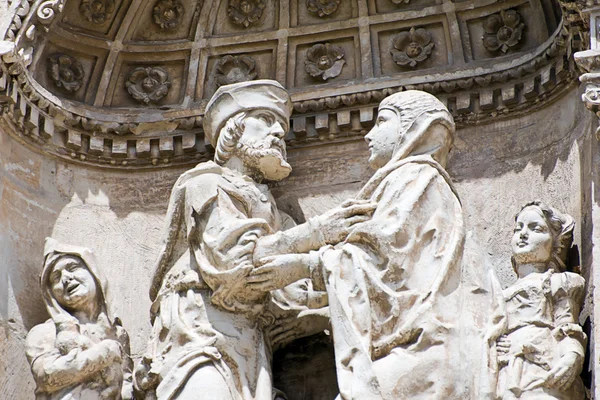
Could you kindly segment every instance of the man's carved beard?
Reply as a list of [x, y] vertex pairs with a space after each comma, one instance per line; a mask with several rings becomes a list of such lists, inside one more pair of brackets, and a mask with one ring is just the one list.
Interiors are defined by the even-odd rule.
[[286, 151], [284, 147], [274, 140], [270, 143], [266, 142], [247, 144], [240, 140], [233, 153], [242, 160], [245, 166], [255, 172], [253, 178], [260, 180], [264, 179], [274, 181], [278, 181], [287, 177], [290, 173], [292, 169], [290, 165], [286, 160]]

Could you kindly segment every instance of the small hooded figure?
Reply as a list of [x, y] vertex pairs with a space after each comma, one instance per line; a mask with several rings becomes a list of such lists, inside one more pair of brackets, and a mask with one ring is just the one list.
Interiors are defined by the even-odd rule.
[[119, 320], [111, 318], [106, 301], [107, 284], [98, 272], [93, 254], [89, 249], [61, 244], [48, 237], [44, 253], [44, 264], [40, 279], [42, 294], [50, 319], [44, 323], [36, 326], [28, 333], [26, 343], [27, 356], [36, 384], [36, 400], [94, 399], [113, 400], [132, 398], [131, 371], [131, 360], [129, 354], [129, 339]]

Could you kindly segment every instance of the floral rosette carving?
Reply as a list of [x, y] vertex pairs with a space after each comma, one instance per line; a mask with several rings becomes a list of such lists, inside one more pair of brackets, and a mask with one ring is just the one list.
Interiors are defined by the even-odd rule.
[[63, 54], [56, 54], [48, 57], [47, 74], [48, 76], [57, 87], [66, 92], [73, 93], [80, 89], [83, 83], [84, 75], [84, 70], [80, 62], [70, 56]]
[[345, 55], [343, 49], [338, 46], [327, 43], [325, 44], [317, 44], [308, 49], [305, 62], [305, 69], [308, 74], [315, 78], [320, 77], [325, 80], [339, 76], [345, 63], [344, 57]]
[[238, 56], [226, 55], [216, 63], [216, 82], [218, 86], [248, 81], [253, 80], [257, 77], [257, 73], [255, 71], [255, 61], [249, 56]]
[[229, 0], [228, 15], [230, 19], [234, 24], [243, 26], [247, 28], [252, 24], [256, 22], [261, 18], [265, 6], [264, 0]]
[[484, 23], [485, 34], [483, 37], [483, 45], [488, 51], [495, 52], [501, 50], [504, 54], [512, 47], [518, 44], [522, 37], [522, 33], [525, 26], [521, 19], [520, 14], [515, 10], [504, 10], [499, 13], [489, 16]]
[[131, 96], [135, 99], [146, 104], [158, 101], [166, 95], [171, 85], [169, 74], [163, 68], [157, 67], [137, 67], [130, 72], [126, 82], [126, 87]]
[[427, 59], [431, 53], [434, 46], [431, 33], [423, 28], [414, 29], [414, 27], [407, 31], [401, 32], [392, 39], [391, 48], [392, 59], [398, 66], [409, 66], [413, 68], [419, 63], [420, 63]]
[[162, 30], [170, 30], [176, 28], [181, 22], [184, 12], [184, 7], [178, 0], [158, 0], [153, 7], [153, 20]]
[[306, 5], [309, 12], [318, 14], [319, 17], [323, 17], [328, 16], [335, 12], [338, 8], [338, 7], [342, 0], [307, 0]]
[[101, 24], [107, 21], [113, 13], [115, 8], [115, 4], [114, 0], [82, 0], [80, 4], [79, 10], [82, 15], [90, 22], [97, 24]]

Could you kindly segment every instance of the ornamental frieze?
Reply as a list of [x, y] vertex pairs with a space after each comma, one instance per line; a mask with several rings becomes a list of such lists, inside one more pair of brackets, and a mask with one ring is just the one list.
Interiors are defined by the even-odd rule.
[[[561, 21], [560, 14], [536, 16], [548, 22], [547, 36], [538, 36], [524, 25], [533, 11], [526, 1], [482, 6], [474, 0], [454, 3], [453, 15], [470, 33], [457, 41], [444, 12], [425, 5], [421, 17], [408, 19], [422, 3], [410, 2], [411, 12], [400, 6], [379, 16], [374, 10], [356, 10], [349, 3], [333, 0], [298, 0], [296, 14], [284, 16], [277, 0], [207, 0], [197, 3], [186, 0], [158, 0], [145, 7], [145, 21], [155, 26], [151, 47], [132, 33], [140, 28], [136, 20], [96, 36], [89, 31], [80, 36], [72, 26], [61, 1], [53, 0], [43, 9], [31, 9], [29, 1], [24, 1], [6, 35], [6, 46], [1, 46], [0, 104], [4, 120], [10, 120], [17, 134], [55, 155], [99, 165], [138, 167], [193, 162], [212, 150], [205, 147], [201, 122], [206, 102], [220, 85], [262, 78], [277, 79], [291, 92], [294, 108], [289, 145], [298, 147], [315, 141], [356, 137], [373, 123], [373, 109], [385, 96], [408, 89], [420, 89], [436, 95], [446, 104], [459, 125], [475, 123], [540, 107], [575, 83], [579, 70], [569, 59], [572, 49], [581, 49], [585, 24], [576, 12]], [[140, 4], [116, 2], [111, 19], [118, 22], [122, 14], [133, 15]], [[180, 18], [200, 24], [188, 32], [177, 25]], [[78, 5], [69, 11], [82, 19]], [[55, 53], [70, 57], [49, 61]], [[353, 16], [345, 20], [336, 20], [343, 13]], [[105, 39], [123, 37], [122, 44]], [[79, 89], [86, 85], [85, 103]], [[174, 36], [174, 29], [188, 36]], [[98, 13], [111, 8], [97, 6]], [[567, 0], [558, 3], [567, 10]], [[456, 42], [465, 46], [458, 52]]]

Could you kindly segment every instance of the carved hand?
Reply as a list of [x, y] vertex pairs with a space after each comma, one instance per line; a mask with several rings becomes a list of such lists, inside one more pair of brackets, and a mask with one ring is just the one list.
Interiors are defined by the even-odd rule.
[[320, 333], [329, 328], [329, 308], [325, 307], [320, 309], [303, 311], [296, 316], [289, 317], [278, 321], [269, 329], [268, 334], [273, 351], [286, 345], [294, 340]]
[[555, 366], [549, 371], [545, 382], [545, 386], [558, 390], [563, 391], [569, 388], [581, 371], [581, 365], [582, 361], [580, 356], [573, 352], [566, 352], [559, 360], [556, 366]]
[[510, 349], [510, 341], [507, 337], [503, 335], [503, 336], [499, 337], [496, 343], [496, 350], [498, 354], [498, 360], [501, 365], [504, 365], [508, 364], [509, 360], [508, 354]]
[[301, 279], [310, 277], [310, 256], [307, 254], [288, 254], [282, 255], [267, 257], [260, 260], [261, 267], [256, 268], [251, 272], [247, 278], [248, 287], [254, 290], [269, 291], [283, 288], [288, 285]]
[[339, 207], [333, 209], [314, 219], [319, 226], [324, 240], [327, 244], [336, 244], [344, 240], [352, 229], [358, 224], [370, 220], [376, 208], [377, 204], [366, 200], [348, 200]]

